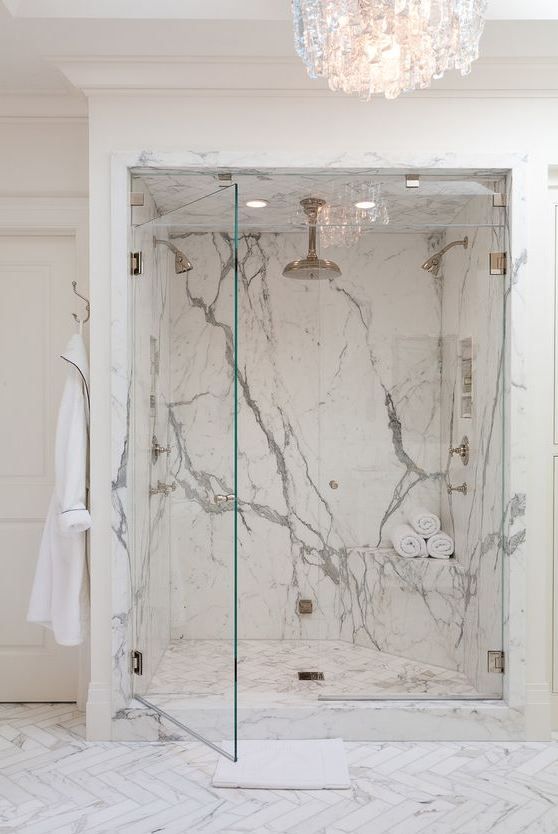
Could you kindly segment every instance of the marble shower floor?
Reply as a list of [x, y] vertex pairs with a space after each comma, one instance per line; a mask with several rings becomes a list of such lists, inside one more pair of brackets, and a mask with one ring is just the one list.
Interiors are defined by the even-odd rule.
[[[267, 706], [297, 704], [316, 701], [320, 695], [337, 696], [372, 696], [389, 698], [395, 696], [471, 697], [479, 694], [462, 673], [392, 655], [340, 641], [300, 640], [240, 640], [238, 648], [238, 680], [239, 702], [245, 706], [258, 704]], [[187, 640], [171, 642], [145, 696], [160, 706], [167, 695], [176, 707], [178, 700], [200, 705], [207, 701], [217, 703], [232, 697], [232, 642], [209, 640]], [[324, 681], [299, 681], [298, 671], [321, 671], [324, 675]]]

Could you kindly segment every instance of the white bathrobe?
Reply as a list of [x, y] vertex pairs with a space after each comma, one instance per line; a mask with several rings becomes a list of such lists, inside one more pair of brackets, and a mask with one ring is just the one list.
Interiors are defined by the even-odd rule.
[[68, 364], [68, 372], [58, 417], [55, 445], [55, 488], [50, 504], [41, 542], [37, 566], [27, 616], [29, 622], [38, 623], [53, 630], [57, 643], [68, 646], [77, 645], [83, 641], [87, 619], [88, 597], [88, 578], [86, 566], [86, 531], [91, 525], [90, 515], [86, 507], [89, 407], [89, 374], [86, 350], [81, 334], [76, 333], [70, 339], [62, 357]]

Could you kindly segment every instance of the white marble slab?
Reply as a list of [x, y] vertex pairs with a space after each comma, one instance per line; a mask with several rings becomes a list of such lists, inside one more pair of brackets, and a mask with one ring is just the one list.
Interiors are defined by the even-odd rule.
[[[522, 588], [525, 532], [523, 528], [525, 476], [524, 461], [520, 452], [525, 429], [522, 420], [524, 395], [523, 354], [524, 327], [522, 318], [521, 289], [526, 256], [521, 244], [524, 207], [521, 180], [522, 163], [518, 157], [496, 160], [448, 156], [417, 159], [405, 157], [389, 159], [376, 154], [364, 154], [357, 157], [337, 156], [329, 160], [314, 156], [312, 160], [298, 159], [278, 154], [262, 155], [257, 159], [251, 154], [201, 154], [193, 153], [165, 154], [142, 153], [123, 156], [114, 162], [116, 188], [122, 188], [121, 166], [138, 164], [149, 167], [198, 166], [310, 166], [330, 167], [334, 170], [350, 167], [376, 169], [394, 167], [439, 167], [449, 171], [468, 166], [475, 169], [497, 167], [514, 169], [513, 191], [514, 205], [511, 227], [513, 238], [511, 282], [507, 285], [507, 310], [513, 348], [508, 344], [506, 353], [507, 435], [505, 439], [506, 485], [505, 500], [509, 508], [504, 533], [504, 549], [509, 558], [505, 565], [506, 645], [510, 652], [506, 691], [511, 703], [521, 704], [524, 698], [523, 677], [524, 632]], [[128, 413], [127, 408], [127, 328], [123, 326], [128, 302], [127, 282], [123, 283], [117, 268], [114, 276], [113, 297], [113, 382], [114, 409], [113, 413], [115, 537], [115, 561], [113, 571], [114, 611], [115, 711], [120, 716], [119, 707], [129, 700], [128, 654], [130, 646], [130, 602], [128, 548], [129, 498], [126, 471]], [[115, 192], [114, 206], [123, 206], [122, 195]], [[122, 246], [117, 244], [114, 262], [118, 263]], [[521, 719], [510, 714], [510, 720], [520, 727]], [[478, 720], [489, 721], [484, 713]], [[497, 714], [504, 716], [505, 708]]]

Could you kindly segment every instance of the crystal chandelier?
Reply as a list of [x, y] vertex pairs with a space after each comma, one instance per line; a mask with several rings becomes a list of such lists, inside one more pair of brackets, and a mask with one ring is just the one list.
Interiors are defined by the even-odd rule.
[[383, 94], [388, 98], [396, 98], [400, 93], [428, 87], [434, 78], [440, 78], [448, 69], [458, 69], [463, 76], [470, 71], [472, 62], [478, 58], [479, 42], [482, 33], [487, 0], [292, 0], [296, 48], [306, 67], [311, 78], [322, 77], [327, 79], [330, 89], [356, 95], [368, 101], [374, 94]]

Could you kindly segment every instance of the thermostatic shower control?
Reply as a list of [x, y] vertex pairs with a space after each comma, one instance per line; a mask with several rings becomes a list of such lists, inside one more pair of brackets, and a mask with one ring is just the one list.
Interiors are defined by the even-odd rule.
[[469, 463], [470, 449], [469, 441], [467, 436], [463, 436], [460, 446], [452, 447], [450, 446], [449, 450], [451, 455], [457, 455], [460, 457], [463, 464], [466, 465]]

